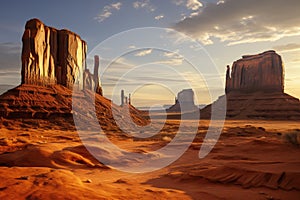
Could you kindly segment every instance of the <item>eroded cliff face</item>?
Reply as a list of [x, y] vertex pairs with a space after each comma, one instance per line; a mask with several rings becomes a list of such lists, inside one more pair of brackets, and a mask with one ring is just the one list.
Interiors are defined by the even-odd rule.
[[243, 56], [243, 58], [239, 60], [234, 62], [230, 74], [230, 68], [231, 67], [227, 66], [226, 80], [226, 93], [233, 92], [260, 92], [258, 91], [267, 92], [284, 92], [284, 71], [281, 57], [276, 52], [271, 50], [260, 54], [256, 55]]
[[22, 83], [31, 84], [52, 84], [56, 83], [55, 72], [55, 65], [57, 61], [56, 57], [57, 55], [57, 42], [53, 41], [57, 39], [57, 34], [56, 30], [52, 30], [44, 25], [41, 21], [37, 20], [29, 20], [26, 24], [24, 33], [22, 39], [23, 44], [22, 53]]
[[[87, 43], [76, 34], [68, 30], [58, 30], [54, 28], [46, 26], [38, 19], [31, 19], [26, 24], [24, 33], [22, 39], [23, 44], [22, 53], [22, 84], [40, 85], [44, 86], [56, 84], [62, 85], [72, 90], [74, 84], [79, 84], [81, 88], [85, 86], [89, 89], [92, 89], [100, 93], [98, 75], [95, 76], [89, 72], [85, 78], [92, 81], [84, 85], [84, 75], [87, 70], [86, 63]], [[99, 57], [98, 61], [94, 61], [99, 63]]]

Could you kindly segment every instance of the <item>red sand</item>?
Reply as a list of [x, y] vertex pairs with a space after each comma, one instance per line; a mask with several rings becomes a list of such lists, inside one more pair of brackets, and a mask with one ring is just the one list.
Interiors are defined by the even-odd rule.
[[[200, 160], [197, 155], [208, 125], [208, 121], [201, 121], [198, 133], [194, 142], [189, 149], [179, 160], [167, 167], [157, 171], [143, 174], [132, 174], [118, 171], [105, 166], [92, 157], [83, 146], [76, 132], [72, 131], [59, 130], [59, 126], [52, 129], [23, 127], [16, 121], [6, 121], [0, 130], [0, 199], [245, 199], [300, 199], [300, 148], [286, 142], [280, 135], [298, 127], [299, 122], [261, 121], [227, 121], [221, 137], [214, 149], [205, 159]], [[161, 132], [156, 136], [146, 140], [139, 140], [135, 142], [131, 139], [113, 131], [108, 131], [110, 139], [116, 144], [125, 149], [143, 152], [148, 152], [159, 148], [167, 143], [166, 137], [172, 138], [176, 132], [179, 122], [175, 120], [169, 120]]]

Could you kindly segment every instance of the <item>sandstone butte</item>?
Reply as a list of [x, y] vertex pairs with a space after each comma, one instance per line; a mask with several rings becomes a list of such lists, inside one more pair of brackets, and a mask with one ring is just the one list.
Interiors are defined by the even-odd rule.
[[40, 85], [43, 86], [59, 84], [66, 87], [72, 89], [75, 83], [86, 89], [91, 89], [102, 95], [102, 92], [98, 75], [99, 61], [99, 57], [95, 56], [94, 74], [91, 74], [88, 69], [86, 63], [87, 45], [85, 41], [81, 39], [78, 35], [68, 30], [60, 30], [44, 25], [39, 19], [31, 19], [26, 24], [24, 33], [22, 39], [23, 44], [22, 51], [22, 84]]
[[[222, 96], [215, 102], [213, 104], [217, 105], [221, 101], [225, 99], [227, 103], [227, 108], [226, 119], [274, 119], [289, 120], [300, 119], [300, 104], [299, 99], [293, 97], [285, 93], [284, 92], [284, 69], [281, 56], [274, 51], [270, 50], [256, 55], [247, 55], [234, 62], [231, 68], [227, 66], [225, 91], [226, 95]], [[201, 110], [201, 118], [210, 118], [212, 105], [209, 105]]]
[[[22, 62], [21, 79], [21, 85], [8, 91], [0, 96], [0, 118], [17, 119], [44, 119], [56, 121], [60, 121], [64, 120], [73, 123], [73, 119], [72, 102], [76, 101], [81, 107], [82, 113], [78, 113], [84, 120], [87, 112], [93, 112], [86, 109], [90, 103], [91, 95], [95, 95], [95, 105], [98, 119], [103, 124], [113, 127], [117, 124], [113, 121], [112, 109], [116, 111], [118, 115], [123, 116], [122, 121], [126, 121], [122, 110], [127, 108], [120, 108], [102, 95], [102, 91], [98, 74], [99, 62], [99, 57], [95, 55], [94, 66], [94, 73], [92, 74], [87, 67], [86, 61], [87, 51], [87, 45], [85, 41], [81, 39], [79, 35], [68, 30], [59, 30], [45, 25], [38, 19], [32, 19], [27, 21], [22, 39], [23, 45], [21, 58]], [[148, 123], [142, 116], [141, 112], [137, 110], [129, 104], [131, 117], [139, 124]], [[77, 92], [75, 96], [73, 92], [74, 86]], [[90, 91], [95, 91], [95, 94]]]
[[175, 98], [175, 100], [174, 105], [173, 105], [169, 108], [166, 111], [169, 113], [179, 113], [181, 112], [181, 108], [180, 106], [181, 104], [185, 104], [185, 110], [188, 112], [192, 112], [199, 108], [195, 105], [194, 100], [194, 91], [191, 89], [185, 89], [183, 90], [177, 94], [177, 98]]
[[259, 91], [266, 92], [277, 92], [284, 93], [284, 71], [281, 57], [274, 51], [271, 50], [257, 55], [253, 55], [243, 56], [242, 59], [238, 60], [234, 62], [232, 67], [232, 71], [230, 74], [230, 68], [231, 67], [227, 66], [226, 80], [226, 93], [235, 92], [255, 92]]

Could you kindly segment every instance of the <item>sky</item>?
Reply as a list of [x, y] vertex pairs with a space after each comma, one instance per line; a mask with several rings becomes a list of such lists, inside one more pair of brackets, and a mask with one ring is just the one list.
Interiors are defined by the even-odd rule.
[[0, 12], [0, 93], [12, 88], [20, 83], [22, 36], [26, 21], [32, 18], [38, 18], [47, 25], [60, 29], [68, 29], [80, 35], [88, 44], [88, 67], [93, 68], [92, 59], [95, 54], [100, 56], [101, 79], [104, 95], [119, 104], [120, 89], [124, 89], [127, 95], [131, 92], [133, 104], [137, 106], [146, 106], [172, 104], [177, 93], [183, 89], [192, 88], [195, 93], [196, 104], [208, 104], [215, 100], [224, 93], [225, 70], [227, 65], [231, 65], [243, 55], [255, 54], [273, 49], [282, 56], [285, 69], [285, 92], [300, 99], [300, 16], [298, 12], [300, 8], [300, 0], [136, 0], [131, 1], [109, 0], [54, 0], [50, 1], [30, 0], [25, 1], [7, 0], [1, 1]]

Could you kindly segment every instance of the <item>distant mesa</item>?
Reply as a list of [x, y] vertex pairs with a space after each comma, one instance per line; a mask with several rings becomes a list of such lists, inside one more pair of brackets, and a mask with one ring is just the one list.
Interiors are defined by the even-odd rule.
[[102, 95], [102, 91], [98, 75], [99, 61], [99, 57], [95, 55], [95, 61], [94, 74], [90, 73], [87, 67], [86, 63], [87, 45], [85, 41], [81, 39], [78, 35], [68, 30], [59, 30], [45, 25], [38, 19], [31, 19], [26, 24], [24, 33], [22, 39], [23, 44], [22, 53], [22, 84], [38, 85], [42, 86], [55, 85], [55, 84], [64, 86], [72, 90], [75, 83], [84, 89], [91, 89]]
[[[175, 112], [173, 113], [183, 112], [182, 110], [184, 109], [184, 112], [190, 112], [197, 110], [199, 108], [195, 105], [194, 100], [194, 91], [191, 89], [184, 89], [177, 94], [177, 98], [175, 98], [175, 104], [171, 106], [171, 107], [166, 110], [169, 113]], [[184, 105], [184, 108], [183, 107]]]
[[[271, 50], [255, 55], [247, 55], [234, 62], [231, 69], [227, 65], [226, 80], [226, 84], [225, 88], [226, 96], [221, 96], [215, 103], [225, 98], [227, 102], [227, 113], [226, 115], [227, 119], [272, 119], [289, 120], [300, 119], [300, 103], [298, 99], [284, 93], [284, 70], [281, 57], [275, 51]], [[211, 105], [209, 105], [200, 111], [201, 118], [211, 118]]]

